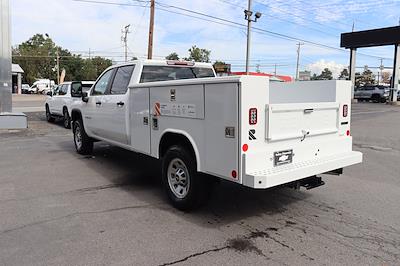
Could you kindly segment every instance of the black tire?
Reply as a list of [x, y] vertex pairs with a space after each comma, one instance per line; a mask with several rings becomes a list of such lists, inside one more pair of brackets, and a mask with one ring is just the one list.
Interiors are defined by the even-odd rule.
[[[206, 202], [211, 191], [211, 183], [208, 176], [200, 174], [197, 171], [195, 158], [184, 147], [178, 146], [171, 146], [164, 155], [162, 163], [162, 181], [168, 197], [174, 207], [183, 211], [189, 211], [197, 208]], [[183, 183], [185, 183], [187, 187], [187, 192], [179, 196], [179, 186]], [[178, 175], [179, 171], [183, 171], [186, 175], [183, 182], [177, 180], [181, 178]], [[174, 168], [175, 162], [180, 166]], [[175, 189], [171, 188], [175, 186]], [[170, 171], [175, 172], [174, 174]]]
[[55, 119], [52, 116], [50, 112], [49, 107], [48, 105], [45, 106], [46, 112], [46, 118], [47, 122], [54, 122]]
[[86, 155], [91, 154], [93, 150], [93, 142], [91, 138], [87, 135], [84, 128], [83, 123], [81, 119], [74, 121], [73, 126], [73, 128], [74, 142], [76, 150], [79, 154]]
[[71, 119], [68, 113], [68, 112], [67, 108], [64, 108], [63, 111], [63, 122], [64, 126], [66, 129], [70, 129], [71, 127]]
[[371, 97], [371, 101], [377, 103], [379, 103], [381, 100], [381, 96], [378, 94], [373, 94]]

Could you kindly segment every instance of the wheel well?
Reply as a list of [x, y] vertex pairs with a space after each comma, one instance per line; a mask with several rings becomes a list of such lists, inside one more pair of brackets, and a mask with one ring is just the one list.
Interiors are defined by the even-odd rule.
[[195, 160], [196, 160], [196, 155], [193, 147], [191, 143], [187, 137], [181, 134], [175, 133], [165, 133], [162, 137], [159, 146], [159, 157], [162, 158], [165, 154], [169, 147], [176, 145], [182, 146], [188, 150]]
[[81, 115], [80, 111], [76, 110], [72, 110], [71, 117], [72, 121], [77, 121], [75, 120], [81, 119]]

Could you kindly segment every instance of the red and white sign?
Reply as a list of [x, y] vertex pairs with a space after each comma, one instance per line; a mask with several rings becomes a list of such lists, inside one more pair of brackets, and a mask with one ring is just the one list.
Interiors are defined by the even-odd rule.
[[156, 102], [154, 106], [154, 114], [155, 116], [159, 116], [161, 115], [160, 104], [159, 102]]

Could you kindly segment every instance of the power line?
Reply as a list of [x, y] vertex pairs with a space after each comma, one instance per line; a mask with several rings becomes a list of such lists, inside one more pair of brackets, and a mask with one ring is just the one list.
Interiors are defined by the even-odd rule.
[[[259, 33], [263, 33], [268, 35], [272, 35], [279, 38], [295, 41], [299, 42], [298, 41], [310, 44], [316, 46], [325, 48], [339, 51], [348, 53], [347, 52], [347, 50], [340, 48], [327, 45], [295, 37], [284, 34], [271, 31], [255, 27], [253, 27], [253, 30], [255, 30], [259, 32]], [[225, 19], [195, 11], [171, 5], [168, 5], [157, 2], [158, 4], [163, 6], [181, 10], [191, 13], [193, 13], [210, 18], [225, 22], [230, 23], [234, 25], [242, 27], [246, 27], [246, 25], [240, 23]], [[377, 56], [365, 54], [358, 52], [358, 54], [375, 58], [382, 58], [381, 56]], [[180, 14], [185, 15], [185, 14], [180, 13]], [[172, 12], [174, 11], [170, 11], [168, 12]], [[385, 58], [388, 59], [390, 58]]]
[[[177, 14], [194, 18], [218, 24], [229, 26], [234, 26], [237, 28], [243, 28], [247, 26], [237, 22], [222, 18], [206, 14], [196, 11], [162, 3], [158, 1], [155, 3], [164, 7], [158, 7], [158, 9], [164, 11]], [[312, 41], [307, 40], [300, 38], [291, 36], [281, 33], [279, 33], [267, 30], [261, 28], [253, 27], [253, 30], [258, 33], [273, 36], [279, 38], [293, 41], [306, 43], [315, 46], [347, 53], [348, 51], [344, 49]], [[107, 4], [120, 5], [115, 3], [99, 1], [83, 0], [72, 0], [79, 2], [90, 2], [100, 4]], [[193, 16], [188, 14], [183, 13], [170, 10], [166, 8], [176, 9], [190, 13], [202, 16], [202, 17]], [[365, 54], [358, 52], [359, 55], [375, 58], [382, 58], [382, 56], [377, 56], [373, 55]], [[120, 4], [126, 6], [139, 6], [133, 4]], [[211, 18], [209, 19], [202, 18], [204, 17]], [[384, 59], [390, 59], [389, 57]], [[142, 8], [145, 6], [140, 6]]]

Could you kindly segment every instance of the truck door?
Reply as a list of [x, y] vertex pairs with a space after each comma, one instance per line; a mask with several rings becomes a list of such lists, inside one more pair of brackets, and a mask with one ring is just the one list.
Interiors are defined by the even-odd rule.
[[105, 117], [103, 105], [104, 99], [109, 88], [114, 71], [114, 69], [110, 69], [101, 76], [96, 83], [93, 88], [87, 104], [84, 109], [84, 122], [85, 130], [96, 136], [105, 138], [105, 131], [107, 126], [105, 123]]
[[128, 118], [129, 118], [128, 114], [129, 109], [128, 96], [127, 92], [129, 83], [132, 75], [133, 70], [135, 66], [133, 65], [128, 65], [119, 67], [115, 70], [115, 74], [112, 80], [113, 80], [109, 91], [103, 99], [102, 106], [102, 110], [105, 120], [103, 121], [107, 121], [107, 127], [104, 127], [104, 138], [124, 144], [129, 144], [128, 139], [127, 124], [129, 123]]

